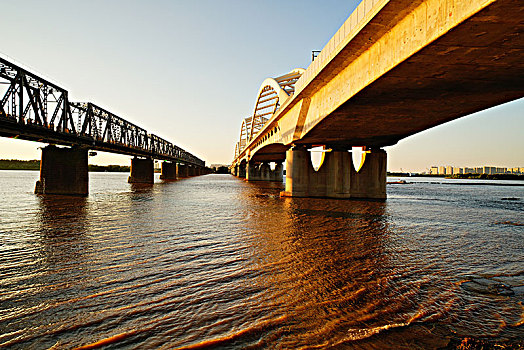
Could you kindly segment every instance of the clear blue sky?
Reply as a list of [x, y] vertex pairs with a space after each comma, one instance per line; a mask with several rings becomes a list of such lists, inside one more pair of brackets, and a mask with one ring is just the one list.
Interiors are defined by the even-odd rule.
[[[227, 163], [231, 161], [242, 118], [252, 113], [258, 88], [266, 77], [277, 76], [297, 67], [307, 68], [311, 58], [311, 50], [321, 49], [360, 2], [356, 0], [286, 1], [209, 0], [203, 1], [119, 1], [115, 0], [73, 1], [19, 1], [3, 0], [0, 27], [2, 37], [0, 51], [50, 77], [68, 90], [72, 101], [91, 101], [171, 141], [210, 163]], [[432, 165], [472, 166], [477, 165], [524, 166], [524, 100], [519, 100], [415, 135], [388, 149], [390, 170], [421, 171]], [[36, 159], [40, 157], [39, 144], [0, 138], [0, 158]], [[99, 164], [129, 164], [128, 157], [106, 154], [101, 154], [90, 161]]]

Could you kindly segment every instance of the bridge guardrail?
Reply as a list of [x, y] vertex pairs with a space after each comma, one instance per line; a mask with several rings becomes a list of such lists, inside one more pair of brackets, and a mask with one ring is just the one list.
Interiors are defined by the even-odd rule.
[[352, 39], [369, 20], [369, 16], [376, 12], [386, 4], [390, 0], [363, 0], [352, 13], [349, 17], [324, 47], [298, 80], [295, 85], [295, 96], [306, 87], [330, 61], [332, 57], [341, 50], [343, 46]]

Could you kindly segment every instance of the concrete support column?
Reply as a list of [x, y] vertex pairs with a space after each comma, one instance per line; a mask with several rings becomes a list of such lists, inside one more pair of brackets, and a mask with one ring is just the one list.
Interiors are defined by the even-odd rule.
[[311, 165], [309, 152], [307, 151], [305, 147], [296, 146], [286, 151], [286, 174], [285, 191], [281, 192], [281, 196], [298, 197], [307, 197], [309, 194], [309, 178]]
[[326, 154], [325, 160], [324, 160], [327, 172], [326, 177], [326, 196], [330, 198], [348, 198], [352, 197], [350, 183], [351, 179], [350, 174], [352, 167], [352, 162], [350, 153], [346, 150], [333, 150]]
[[42, 153], [40, 167], [40, 180], [36, 182], [35, 194], [54, 194], [88, 196], [88, 150], [80, 148], [59, 148], [51, 145], [42, 149]]
[[253, 162], [248, 162], [246, 166], [246, 180], [251, 181], [257, 181], [261, 180], [261, 177], [260, 166], [256, 164]]
[[269, 163], [265, 162], [258, 164], [253, 163], [255, 162], [250, 162], [247, 166], [248, 170], [246, 179], [249, 181], [276, 181], [283, 182], [283, 167], [281, 163], [277, 163], [275, 170], [271, 170]]
[[386, 183], [387, 161], [387, 155], [385, 150], [381, 149], [373, 150], [366, 154], [366, 159], [358, 174], [352, 166], [351, 177], [351, 197], [356, 198], [386, 199]]
[[324, 153], [324, 159], [318, 171], [313, 170], [309, 153], [305, 148], [295, 147], [286, 152], [286, 166], [287, 170], [285, 191], [281, 192], [281, 196], [300, 197], [354, 198], [381, 199], [386, 199], [386, 179], [387, 157], [386, 152], [380, 149], [372, 151], [366, 155], [366, 161], [358, 173], [354, 169], [349, 152], [342, 150], [334, 150]]
[[154, 168], [153, 159], [149, 158], [140, 158], [134, 157], [131, 161], [131, 166], [130, 175], [128, 179], [128, 183], [145, 183], [154, 184]]
[[270, 176], [270, 181], [281, 182], [283, 182], [283, 164], [279, 162], [277, 162], [275, 169], [271, 171]]
[[268, 163], [265, 162], [261, 164], [259, 168], [259, 172], [260, 180], [265, 181], [269, 181], [271, 178], [271, 171], [270, 167]]
[[161, 172], [160, 179], [165, 180], [176, 180], [177, 176], [176, 165], [176, 163], [168, 162], [163, 162], [161, 165]]
[[188, 177], [188, 165], [178, 164], [176, 166], [176, 174], [177, 178], [184, 178]]
[[243, 166], [242, 167], [242, 162], [239, 166], [238, 171], [238, 177], [242, 178], [246, 178], [246, 176], [247, 164]]

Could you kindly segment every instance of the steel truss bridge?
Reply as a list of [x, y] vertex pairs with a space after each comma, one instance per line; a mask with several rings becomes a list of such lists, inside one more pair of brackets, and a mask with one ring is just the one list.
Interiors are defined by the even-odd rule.
[[150, 157], [156, 159], [189, 164], [204, 167], [206, 162], [166, 140], [153, 134], [149, 134], [146, 130], [90, 102], [70, 102], [68, 95], [68, 91], [49, 81], [27, 70], [0, 57], [0, 136], [60, 145], [79, 146], [94, 150], [136, 156]]

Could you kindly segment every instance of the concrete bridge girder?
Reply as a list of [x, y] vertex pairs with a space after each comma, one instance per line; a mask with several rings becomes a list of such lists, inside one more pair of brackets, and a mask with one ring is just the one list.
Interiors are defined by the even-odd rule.
[[414, 2], [410, 0], [363, 0], [359, 6], [297, 82], [295, 94], [287, 100], [238, 156], [250, 158], [270, 145], [276, 143], [289, 147], [303, 145], [329, 145], [339, 149], [348, 149], [352, 146], [368, 146], [373, 150], [396, 143], [401, 139], [445, 122], [524, 96], [524, 45], [521, 34], [524, 3], [514, 0], [423, 0]]
[[[523, 96], [524, 48], [518, 42], [518, 25], [524, 5], [511, 0], [486, 1], [482, 0], [462, 1], [429, 0], [418, 2], [390, 0], [368, 24], [369, 28], [357, 33], [351, 40], [324, 68], [319, 74], [318, 81], [313, 80], [302, 92], [302, 97], [311, 99], [307, 114], [302, 124], [296, 116], [295, 105], [282, 119], [290, 118], [298, 121], [296, 130], [302, 126], [300, 142], [309, 143], [322, 142], [384, 146], [394, 144], [400, 139], [442, 123]], [[392, 24], [388, 31], [377, 29], [391, 19], [394, 13], [403, 13], [402, 17]]]
[[365, 0], [359, 7], [365, 8], [364, 15], [358, 22], [353, 13], [344, 26], [344, 31], [339, 44], [325, 47], [334, 51], [328, 61], [312, 64], [313, 71], [306, 78], [310, 80], [280, 109], [269, 127], [278, 126], [281, 144], [336, 144], [340, 146], [364, 145], [381, 147], [394, 144], [403, 138], [431, 127], [485, 108], [520, 97], [524, 94], [524, 50], [519, 40], [519, 24], [524, 5], [514, 0], [474, 0], [470, 1], [448, 0], [429, 0], [414, 2], [406, 0], [372, 1]]

